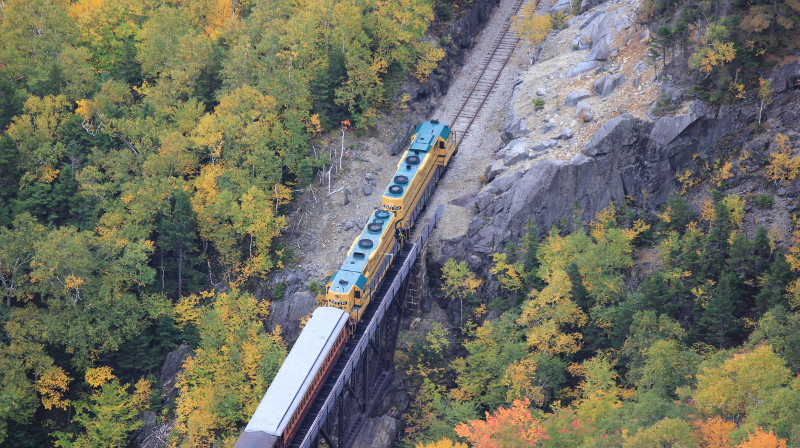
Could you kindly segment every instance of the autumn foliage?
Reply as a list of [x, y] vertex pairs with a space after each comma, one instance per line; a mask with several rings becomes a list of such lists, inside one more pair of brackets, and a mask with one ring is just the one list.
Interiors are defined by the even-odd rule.
[[510, 408], [501, 407], [493, 414], [486, 412], [486, 420], [476, 420], [458, 425], [455, 429], [458, 435], [465, 438], [476, 448], [539, 447], [548, 438], [539, 421], [533, 418], [529, 408], [529, 402], [525, 400], [515, 400]]

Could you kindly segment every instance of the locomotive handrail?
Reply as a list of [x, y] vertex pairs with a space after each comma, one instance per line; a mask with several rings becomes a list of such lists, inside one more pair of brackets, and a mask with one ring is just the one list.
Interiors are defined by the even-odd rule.
[[336, 404], [336, 400], [343, 389], [345, 384], [367, 347], [371, 337], [375, 332], [378, 324], [388, 309], [394, 296], [400, 288], [416, 258], [420, 248], [427, 239], [430, 233], [437, 223], [444, 209], [444, 205], [439, 205], [428, 223], [423, 229], [418, 239], [413, 244], [406, 259], [393, 280], [389, 289], [384, 295], [375, 314], [368, 324], [337, 380], [300, 444], [301, 448], [310, 448], [322, 424]]

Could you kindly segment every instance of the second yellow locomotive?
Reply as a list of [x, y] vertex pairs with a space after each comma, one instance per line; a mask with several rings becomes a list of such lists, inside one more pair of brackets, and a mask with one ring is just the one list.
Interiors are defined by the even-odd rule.
[[337, 272], [332, 275], [326, 286], [326, 305], [339, 308], [349, 313], [352, 325], [357, 323], [399, 250], [410, 236], [411, 228], [435, 189], [438, 181], [457, 149], [456, 134], [447, 126], [436, 121], [429, 121], [419, 125], [412, 136], [410, 144], [399, 163], [394, 177], [383, 196], [381, 207], [371, 215], [364, 229], [351, 246], [345, 261]]

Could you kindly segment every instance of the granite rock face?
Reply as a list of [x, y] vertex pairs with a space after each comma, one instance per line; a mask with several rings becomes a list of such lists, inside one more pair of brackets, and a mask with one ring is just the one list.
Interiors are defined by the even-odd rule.
[[524, 232], [525, 224], [530, 220], [542, 231], [546, 231], [563, 219], [572, 219], [576, 210], [580, 210], [582, 219], [589, 220], [610, 203], [624, 203], [628, 195], [638, 204], [653, 209], [664, 202], [675, 189], [674, 176], [690, 163], [693, 153], [703, 153], [728, 133], [740, 112], [734, 109], [711, 112], [696, 104], [690, 114], [679, 117], [665, 117], [654, 122], [623, 114], [604, 123], [584, 149], [582, 154], [569, 161], [542, 160], [533, 163], [527, 171], [507, 174], [500, 173], [477, 193], [471, 203], [476, 215], [471, 222], [466, 236], [449, 242], [441, 251], [444, 256], [457, 256], [469, 260], [475, 260], [476, 267], [490, 263], [492, 253], [501, 250], [507, 242], [517, 240]]
[[286, 296], [284, 300], [272, 302], [268, 319], [268, 326], [272, 329], [279, 325], [283, 328], [283, 333], [286, 340], [293, 342], [299, 335], [300, 331], [299, 327], [296, 323], [302, 318], [310, 313], [314, 308], [316, 299], [311, 293], [305, 290], [302, 290]]
[[397, 419], [388, 415], [384, 415], [379, 417], [367, 419], [352, 445], [352, 448], [390, 448], [398, 436], [401, 428], [401, 422]]

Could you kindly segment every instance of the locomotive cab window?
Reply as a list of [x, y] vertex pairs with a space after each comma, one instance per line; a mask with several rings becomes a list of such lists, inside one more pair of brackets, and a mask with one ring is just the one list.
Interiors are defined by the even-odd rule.
[[354, 297], [357, 299], [361, 298], [361, 291], [357, 289], [356, 290], [354, 294]]
[[445, 149], [445, 142], [443, 141], [439, 141], [439, 148], [441, 149]]

